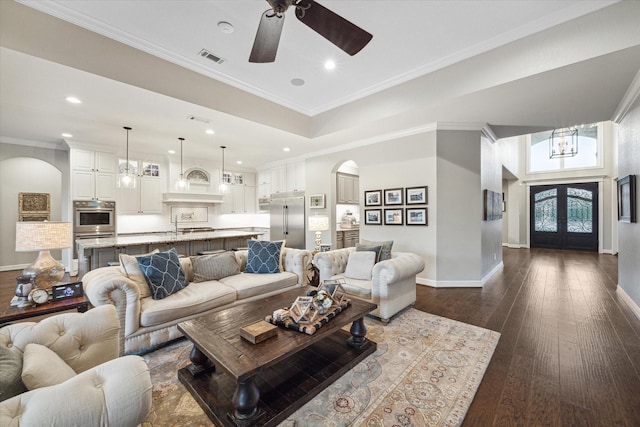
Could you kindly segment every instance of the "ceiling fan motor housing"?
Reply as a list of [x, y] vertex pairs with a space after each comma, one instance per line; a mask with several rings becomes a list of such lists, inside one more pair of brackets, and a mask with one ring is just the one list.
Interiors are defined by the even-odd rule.
[[296, 0], [267, 0], [268, 2], [276, 13], [284, 13], [288, 8], [294, 4]]

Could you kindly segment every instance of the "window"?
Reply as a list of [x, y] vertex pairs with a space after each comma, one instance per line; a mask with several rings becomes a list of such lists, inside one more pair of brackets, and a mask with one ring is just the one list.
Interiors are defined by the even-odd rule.
[[598, 138], [598, 124], [591, 124], [578, 126], [578, 154], [573, 157], [567, 157], [550, 159], [549, 150], [549, 138], [551, 135], [551, 130], [530, 135], [530, 140], [528, 154], [528, 173], [538, 173], [556, 171], [571, 169], [582, 169], [602, 166], [602, 162], [599, 155], [602, 151], [602, 145], [601, 138]]

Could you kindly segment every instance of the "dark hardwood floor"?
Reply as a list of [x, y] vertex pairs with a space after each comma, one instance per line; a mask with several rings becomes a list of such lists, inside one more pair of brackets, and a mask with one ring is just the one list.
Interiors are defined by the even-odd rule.
[[504, 269], [493, 277], [482, 289], [441, 289], [418, 286], [418, 299], [415, 308], [434, 314], [501, 332], [499, 343], [462, 426], [640, 426], [640, 322], [616, 292], [617, 276], [617, 258], [611, 255], [534, 249], [505, 249], [503, 253]]
[[[438, 315], [501, 332], [499, 343], [462, 426], [640, 426], [640, 322], [616, 293], [617, 275], [617, 258], [612, 255], [532, 249], [503, 249], [504, 269], [498, 273], [481, 289], [438, 289], [418, 285], [418, 299], [415, 308]], [[0, 272], [0, 286], [15, 287], [16, 272]]]

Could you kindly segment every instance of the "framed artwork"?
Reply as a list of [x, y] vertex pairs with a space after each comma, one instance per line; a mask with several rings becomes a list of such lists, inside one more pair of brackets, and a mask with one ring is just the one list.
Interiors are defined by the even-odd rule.
[[407, 205], [411, 205], [428, 204], [428, 186], [422, 186], [420, 187], [409, 187], [405, 189], [405, 200]]
[[320, 252], [327, 252], [331, 250], [331, 244], [321, 244], [320, 247]]
[[494, 192], [490, 190], [486, 189], [483, 192], [483, 220], [492, 221], [502, 219], [502, 197], [501, 193]]
[[400, 208], [395, 209], [384, 209], [384, 225], [404, 225], [403, 217], [404, 209]]
[[50, 215], [50, 193], [26, 193], [20, 192], [18, 196], [19, 209], [18, 210], [19, 215]]
[[309, 198], [309, 208], [312, 209], [320, 209], [325, 208], [325, 194], [318, 194], [314, 195], [310, 195]]
[[617, 180], [618, 193], [618, 218], [620, 222], [630, 223], [634, 223], [637, 221], [636, 210], [636, 175], [628, 175]]
[[146, 176], [159, 177], [159, 166], [158, 164], [143, 162], [143, 175]]
[[365, 206], [381, 206], [382, 204], [382, 191], [380, 190], [374, 190], [370, 191], [365, 191], [364, 194]]
[[365, 213], [365, 224], [368, 225], [381, 225], [382, 223], [382, 210], [380, 209], [369, 209], [364, 211]]
[[428, 225], [427, 212], [427, 208], [406, 208], [406, 226], [413, 225], [419, 225], [426, 226]]
[[397, 188], [393, 189], [384, 189], [384, 205], [403, 205], [403, 192], [402, 188]]

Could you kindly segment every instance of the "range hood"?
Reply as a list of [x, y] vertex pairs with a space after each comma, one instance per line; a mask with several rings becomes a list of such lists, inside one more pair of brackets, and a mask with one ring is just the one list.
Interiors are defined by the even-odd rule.
[[163, 203], [196, 203], [201, 204], [205, 203], [214, 204], [223, 203], [224, 194], [208, 193], [177, 192], [169, 192], [167, 193], [163, 193]]

